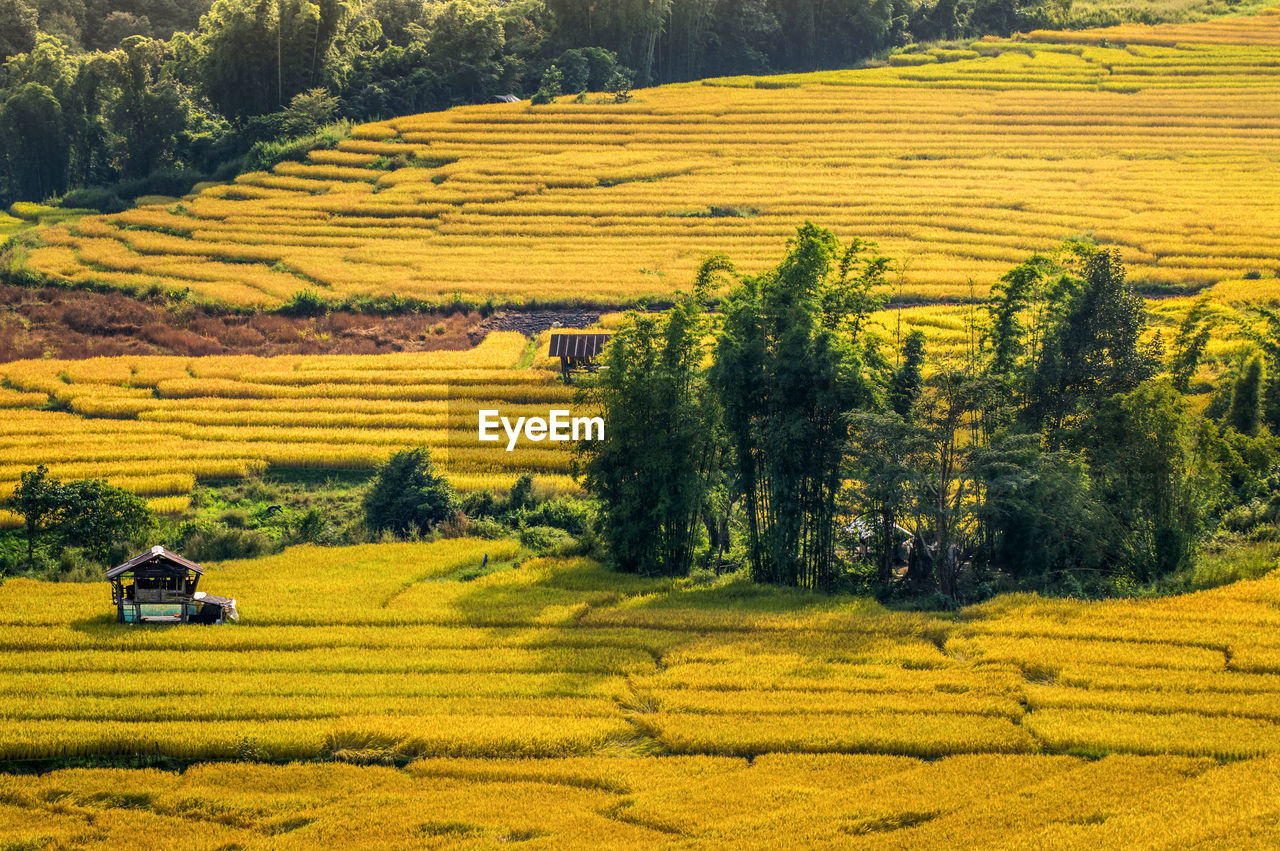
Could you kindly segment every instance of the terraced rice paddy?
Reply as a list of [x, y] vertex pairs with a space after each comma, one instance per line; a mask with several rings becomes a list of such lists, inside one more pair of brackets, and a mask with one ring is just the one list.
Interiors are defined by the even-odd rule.
[[0, 495], [8, 495], [24, 471], [43, 463], [60, 478], [102, 478], [152, 499], [154, 509], [180, 512], [197, 479], [234, 478], [275, 469], [371, 469], [399, 449], [425, 445], [458, 487], [504, 489], [523, 472], [537, 473], [540, 489], [558, 492], [576, 487], [568, 475], [571, 455], [564, 444], [522, 442], [514, 453], [475, 441], [479, 408], [498, 408], [506, 415], [546, 415], [551, 407], [567, 407], [575, 390], [559, 382], [543, 341], [531, 341], [515, 332], [494, 332], [473, 350], [365, 356], [200, 357], [118, 357], [72, 361], [44, 360], [0, 364]]
[[[427, 446], [456, 487], [464, 490], [509, 488], [520, 474], [531, 473], [541, 493], [575, 492], [570, 444], [518, 442], [515, 452], [505, 452], [506, 441], [481, 445], [476, 439], [479, 409], [498, 409], [506, 416], [544, 416], [553, 407], [589, 412], [557, 378], [558, 362], [546, 357], [547, 333], [531, 341], [515, 332], [494, 332], [471, 351], [368, 355], [207, 356], [198, 358], [125, 356], [82, 360], [41, 360], [0, 364], [0, 497], [9, 494], [24, 472], [43, 462], [60, 478], [101, 478], [147, 497], [153, 509], [163, 513], [183, 512], [195, 483], [286, 470], [370, 470], [400, 448]], [[867, 323], [890, 361], [905, 335], [916, 330], [925, 333], [930, 370], [965, 359], [982, 333], [983, 309], [968, 305], [924, 305], [881, 310]], [[1277, 302], [1266, 281], [1242, 280], [1219, 283], [1208, 294], [1216, 324], [1198, 378], [1212, 382], [1253, 345], [1240, 331], [1238, 304]], [[1194, 299], [1171, 298], [1150, 302], [1151, 332], [1170, 340]], [[622, 314], [605, 314], [600, 323], [605, 330], [618, 326]], [[19, 517], [0, 510], [0, 526], [17, 526]]]
[[900, 55], [888, 67], [759, 78], [730, 78], [639, 91], [631, 104], [482, 105], [364, 125], [336, 149], [206, 189], [192, 199], [46, 228], [24, 263], [53, 280], [175, 291], [239, 305], [277, 305], [305, 287], [329, 298], [394, 294], [435, 302], [624, 302], [685, 287], [703, 255], [725, 250], [748, 272], [772, 266], [797, 224], [808, 218], [843, 236], [873, 238], [900, 264], [900, 299], [949, 300], [981, 295], [1002, 272], [1031, 252], [1081, 234], [1120, 247], [1135, 281], [1152, 288], [1189, 290], [1255, 271], [1273, 277], [1280, 257], [1280, 143], [1280, 16], [1274, 9], [1254, 17], [1192, 24], [1033, 35], [1029, 41], [979, 41], [969, 50]]
[[[204, 764], [178, 775], [156, 770], [72, 769], [39, 776], [0, 776], [0, 842], [110, 845], [141, 829], [202, 845], [429, 844], [530, 840], [543, 847], [711, 843], [732, 838], [757, 844], [1084, 846], [1273, 843], [1280, 839], [1280, 575], [1166, 600], [1092, 603], [1009, 595], [949, 617], [888, 612], [865, 600], [807, 595], [733, 582], [702, 585], [616, 575], [586, 560], [538, 560], [513, 567], [511, 542], [455, 540], [435, 543], [290, 550], [269, 559], [209, 565], [204, 586], [239, 598], [242, 623], [222, 628], [127, 628], [114, 625], [106, 587], [13, 580], [0, 587], [0, 758], [29, 760], [142, 753], [200, 760], [325, 760], [324, 764]], [[472, 579], [485, 552], [493, 572]]]

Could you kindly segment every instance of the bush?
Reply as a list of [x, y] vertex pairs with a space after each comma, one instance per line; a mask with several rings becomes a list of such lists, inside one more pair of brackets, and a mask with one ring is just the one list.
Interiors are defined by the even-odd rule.
[[503, 524], [489, 517], [482, 517], [477, 519], [471, 519], [468, 525], [468, 532], [470, 536], [494, 540], [505, 538], [510, 534], [510, 530]]
[[633, 85], [631, 76], [623, 71], [618, 71], [613, 74], [606, 84], [606, 91], [612, 95], [614, 102], [620, 104], [629, 102], [632, 98], [631, 90]]
[[189, 530], [180, 544], [180, 548], [186, 557], [197, 562], [226, 560], [258, 557], [276, 552], [279, 548], [271, 539], [256, 530], [236, 529], [213, 525]]
[[245, 155], [239, 169], [245, 172], [265, 171], [284, 161], [303, 161], [310, 151], [330, 149], [349, 136], [352, 126], [350, 122], [340, 122], [320, 129], [315, 133], [298, 137], [270, 138], [254, 143]]
[[289, 524], [288, 535], [289, 542], [295, 544], [305, 543], [324, 544], [330, 543], [332, 536], [324, 515], [319, 509], [310, 508], [301, 517]]
[[556, 528], [576, 537], [585, 533], [591, 525], [593, 514], [588, 504], [582, 500], [569, 497], [559, 497], [543, 503], [534, 509], [524, 512], [522, 520], [531, 525]]
[[112, 187], [87, 187], [69, 191], [59, 202], [62, 207], [88, 208], [107, 213], [114, 213], [119, 212], [126, 208], [127, 204]]
[[118, 212], [126, 208], [137, 199], [147, 196], [158, 196], [175, 197], [187, 194], [196, 183], [206, 179], [206, 175], [199, 171], [191, 169], [163, 169], [151, 173], [143, 177], [122, 181], [106, 186], [86, 187], [72, 190], [66, 193], [59, 202], [61, 208], [91, 209], [103, 212]]
[[473, 519], [482, 518], [493, 518], [498, 512], [498, 498], [490, 491], [485, 490], [471, 492], [462, 497], [460, 503], [461, 510], [469, 517]]
[[315, 289], [305, 289], [297, 292], [286, 302], [278, 308], [277, 312], [285, 316], [298, 317], [317, 317], [327, 315], [329, 308], [329, 303], [321, 297]]
[[533, 507], [536, 503], [533, 491], [533, 478], [527, 474], [522, 474], [513, 485], [507, 498], [506, 511], [510, 513], [519, 512]]
[[240, 529], [249, 528], [251, 519], [249, 515], [245, 510], [237, 508], [229, 508], [221, 513], [217, 518], [218, 522], [230, 528]]
[[550, 554], [573, 544], [572, 538], [562, 530], [546, 526], [529, 526], [520, 530], [519, 537], [520, 542], [523, 546], [537, 554]]
[[401, 538], [427, 533], [443, 522], [453, 517], [457, 507], [453, 489], [446, 479], [435, 472], [429, 453], [424, 448], [397, 452], [379, 469], [372, 485], [364, 500], [366, 524], [374, 535], [387, 531]]
[[559, 68], [553, 64], [544, 73], [540, 87], [531, 99], [531, 104], [538, 105], [550, 103], [563, 92], [563, 76]]

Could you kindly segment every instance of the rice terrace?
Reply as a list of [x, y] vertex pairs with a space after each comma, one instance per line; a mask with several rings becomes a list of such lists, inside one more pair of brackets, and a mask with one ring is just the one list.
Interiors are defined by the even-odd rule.
[[[1265, 848], [1280, 845], [1280, 10], [1225, 3], [1037, 4], [1000, 18], [1001, 3], [909, 4], [881, 23], [856, 0], [826, 22], [862, 21], [828, 40], [773, 1], [753, 24], [712, 1], [664, 0], [662, 18], [606, 1], [587, 25], [573, 0], [348, 4], [130, 3], [65, 15], [43, 0], [1, 0], [0, 123], [0, 414], [0, 850], [95, 847], [721, 847]], [[480, 440], [487, 417], [543, 420], [601, 423], [598, 441]], [[867, 30], [855, 57], [830, 46]]]
[[1280, 191], [1274, 169], [1280, 15], [1169, 28], [1122, 27], [1093, 34], [1037, 32], [1024, 41], [978, 41], [971, 50], [902, 55], [923, 64], [764, 78], [730, 78], [656, 88], [626, 104], [501, 105], [466, 108], [363, 125], [333, 149], [203, 190], [194, 199], [46, 229], [25, 264], [54, 280], [191, 291], [198, 297], [246, 305], [278, 305], [304, 286], [335, 302], [357, 295], [396, 295], [434, 302], [625, 302], [682, 287], [706, 252], [722, 251], [753, 272], [768, 266], [797, 222], [812, 218], [846, 236], [874, 239], [905, 267], [896, 296], [903, 300], [955, 300], [987, 286], [1027, 254], [1079, 233], [1122, 247], [1135, 281], [1160, 291], [1188, 291], [1258, 270], [1274, 274]]

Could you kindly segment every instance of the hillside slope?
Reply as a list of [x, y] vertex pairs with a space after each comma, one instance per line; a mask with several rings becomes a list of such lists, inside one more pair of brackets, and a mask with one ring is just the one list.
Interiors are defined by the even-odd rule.
[[[292, 549], [271, 558], [209, 565], [204, 586], [238, 598], [243, 619], [237, 626], [137, 630], [115, 625], [106, 586], [11, 580], [0, 587], [0, 759], [57, 760], [105, 755], [202, 760], [333, 760], [329, 764], [249, 765], [218, 762], [180, 773], [78, 768], [40, 776], [0, 776], [0, 843], [15, 847], [117, 845], [144, 825], [174, 841], [199, 826], [199, 847], [312, 847], [321, 842], [397, 847], [542, 837], [541, 848], [721, 844], [730, 837], [754, 847], [1159, 847], [1275, 845], [1280, 811], [1280, 612], [1280, 575], [1164, 600], [1087, 602], [1006, 595], [952, 617], [888, 612], [866, 599], [814, 595], [723, 580], [705, 586], [612, 573], [587, 560], [534, 560], [513, 568], [513, 542], [446, 539], [435, 543]], [[406, 770], [333, 764], [413, 761]], [[474, 576], [486, 553], [490, 574]]]
[[979, 294], [1025, 254], [1083, 234], [1121, 247], [1135, 280], [1152, 288], [1190, 289], [1253, 272], [1272, 277], [1280, 250], [1280, 117], [1280, 16], [1274, 8], [1256, 17], [1157, 27], [1127, 26], [1086, 32], [1036, 33], [1026, 42], [977, 42], [975, 51], [939, 51], [895, 57], [890, 67], [761, 78], [721, 79], [640, 91], [631, 103], [508, 104], [462, 108], [361, 126], [340, 148], [214, 187], [170, 208], [148, 207], [46, 229], [25, 264], [50, 279], [142, 289], [158, 287], [241, 305], [277, 305], [302, 288], [313, 288], [330, 299], [395, 293], [428, 301], [623, 302], [684, 287], [702, 256], [724, 250], [749, 272], [768, 267], [798, 223], [809, 218], [847, 236], [875, 238], [902, 266], [900, 297], [934, 300]]

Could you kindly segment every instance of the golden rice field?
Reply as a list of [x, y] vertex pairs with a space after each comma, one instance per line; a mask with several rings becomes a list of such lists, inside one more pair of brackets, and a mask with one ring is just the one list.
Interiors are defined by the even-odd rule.
[[[568, 408], [575, 390], [559, 382], [543, 338], [532, 342], [517, 332], [494, 332], [473, 350], [372, 355], [207, 356], [203, 357], [127, 356], [81, 360], [35, 360], [0, 364], [0, 497], [9, 495], [23, 472], [43, 463], [59, 478], [101, 478], [151, 499], [158, 511], [181, 512], [197, 479], [235, 478], [275, 469], [369, 470], [400, 449], [425, 445], [459, 489], [507, 489], [522, 472], [536, 473], [541, 490], [573, 490], [566, 444], [521, 442], [514, 452], [475, 440], [479, 408], [498, 408], [507, 416], [546, 415], [550, 408]], [[12, 525], [18, 519], [6, 514], [0, 522]]]
[[176, 291], [239, 305], [277, 305], [305, 287], [332, 299], [391, 294], [434, 302], [623, 302], [684, 287], [704, 254], [724, 250], [749, 272], [775, 264], [796, 225], [808, 218], [846, 237], [874, 238], [898, 263], [897, 294], [901, 299], [952, 300], [981, 294], [1011, 265], [1068, 237], [1085, 235], [1119, 247], [1135, 281], [1153, 288], [1192, 290], [1256, 271], [1275, 282], [1280, 246], [1280, 9], [1253, 16], [1189, 24], [1035, 33], [1025, 41], [978, 41], [971, 48], [896, 55], [886, 67], [757, 78], [729, 78], [643, 90], [629, 103], [502, 104], [469, 107], [363, 125], [336, 148], [215, 186], [177, 204], [145, 207], [40, 229], [43, 244], [19, 262], [54, 281]]
[[[172, 514], [184, 512], [196, 483], [290, 470], [370, 470], [400, 449], [425, 445], [457, 488], [505, 490], [523, 473], [532, 474], [542, 493], [575, 492], [570, 444], [520, 441], [514, 451], [475, 440], [479, 409], [498, 409], [506, 416], [546, 416], [551, 407], [589, 413], [558, 378], [558, 362], [546, 357], [547, 333], [531, 341], [516, 332], [495, 332], [471, 351], [351, 355], [211, 356], [194, 357], [124, 356], [78, 360], [32, 360], [0, 365], [0, 498], [9, 495], [23, 473], [42, 463], [58, 478], [101, 478], [146, 497], [154, 511]], [[981, 336], [985, 312], [973, 305], [922, 305], [878, 311], [867, 324], [890, 360], [906, 333], [924, 332], [932, 369], [967, 358]], [[1209, 291], [1211, 312], [1217, 321], [1198, 377], [1211, 382], [1254, 346], [1239, 330], [1237, 304], [1278, 302], [1265, 281], [1242, 280], [1221, 282]], [[1150, 301], [1151, 333], [1169, 341], [1195, 300], [1187, 297]], [[0, 528], [17, 526], [21, 518], [0, 509]], [[599, 326], [616, 329], [623, 314], [605, 314]]]
[[[209, 565], [203, 587], [237, 597], [243, 619], [234, 627], [117, 627], [106, 586], [13, 580], [0, 585], [0, 759], [31, 761], [140, 754], [206, 761], [187, 770], [64, 769], [41, 775], [0, 774], [0, 842], [7, 847], [118, 845], [144, 834], [201, 847], [425, 846], [530, 841], [538, 847], [710, 845], [734, 839], [755, 847], [1111, 847], [1271, 847], [1280, 841], [1280, 575], [1162, 600], [1085, 602], [1013, 594], [946, 616], [888, 612], [869, 600], [804, 594], [722, 579], [709, 585], [617, 575], [585, 559], [516, 562], [511, 542], [448, 540], [435, 543], [292, 549], [267, 559]], [[486, 552], [492, 572], [470, 580]], [[292, 764], [237, 763], [245, 755]]]

